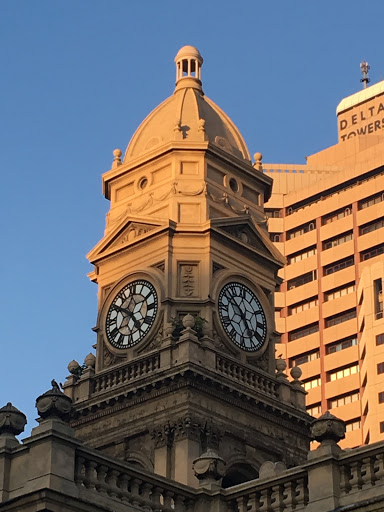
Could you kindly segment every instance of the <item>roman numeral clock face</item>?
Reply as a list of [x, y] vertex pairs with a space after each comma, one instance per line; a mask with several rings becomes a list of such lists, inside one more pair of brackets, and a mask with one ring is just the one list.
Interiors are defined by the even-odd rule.
[[260, 302], [254, 293], [248, 287], [239, 283], [233, 282], [225, 285], [220, 292], [218, 302], [219, 315], [223, 327], [226, 333], [229, 337], [239, 348], [250, 352], [259, 350], [265, 342], [267, 334], [267, 326], [265, 314]]
[[111, 304], [108, 311], [106, 321], [106, 332], [109, 342], [115, 347], [121, 349], [126, 349], [134, 346], [140, 342], [148, 333], [155, 319], [158, 306], [158, 301], [156, 291], [152, 284], [143, 280], [136, 280], [127, 285], [116, 295]]

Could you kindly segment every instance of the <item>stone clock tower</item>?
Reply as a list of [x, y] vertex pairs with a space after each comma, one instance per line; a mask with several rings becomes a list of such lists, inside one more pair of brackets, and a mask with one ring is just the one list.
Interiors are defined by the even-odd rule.
[[108, 454], [188, 485], [198, 486], [192, 470], [193, 461], [208, 450], [214, 451], [226, 464], [224, 487], [257, 477], [260, 465], [267, 460], [296, 464], [306, 457], [309, 444], [308, 424], [311, 418], [305, 413], [304, 394], [297, 371], [292, 372], [293, 381], [289, 382], [284, 372], [284, 362], [275, 360], [274, 291], [279, 281], [277, 273], [285, 261], [269, 240], [263, 206], [270, 196], [272, 181], [261, 171], [261, 154], [255, 154], [256, 163], [252, 165], [245, 142], [234, 124], [219, 107], [203, 94], [201, 77], [202, 57], [194, 47], [186, 46], [176, 56], [176, 87], [173, 95], [157, 107], [141, 124], [132, 138], [123, 158], [121, 150], [115, 150], [112, 168], [102, 176], [104, 196], [111, 202], [104, 237], [87, 256], [94, 268], [89, 277], [98, 285], [98, 305], [96, 357], [87, 356], [84, 367], [70, 366], [73, 373], [66, 381], [65, 392], [75, 401], [75, 414], [71, 422], [79, 438]]

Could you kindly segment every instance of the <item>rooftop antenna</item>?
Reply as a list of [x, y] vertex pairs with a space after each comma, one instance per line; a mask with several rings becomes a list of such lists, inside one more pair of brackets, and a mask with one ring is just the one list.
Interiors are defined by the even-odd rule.
[[364, 60], [363, 60], [360, 65], [361, 72], [363, 77], [363, 78], [359, 81], [363, 83], [363, 88], [365, 89], [370, 81], [370, 78], [368, 77], [368, 73], [370, 69], [370, 65]]

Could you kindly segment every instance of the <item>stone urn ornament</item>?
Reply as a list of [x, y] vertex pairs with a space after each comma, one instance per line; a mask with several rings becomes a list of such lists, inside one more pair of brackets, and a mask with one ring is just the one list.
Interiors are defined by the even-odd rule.
[[42, 420], [50, 419], [52, 420], [56, 419], [65, 422], [69, 421], [70, 414], [72, 407], [72, 400], [61, 391], [56, 381], [52, 379], [51, 383], [53, 388], [36, 398], [36, 406], [38, 413]]
[[0, 408], [0, 436], [4, 435], [7, 436], [7, 435], [12, 437], [21, 434], [24, 430], [27, 420], [26, 415], [19, 410], [13, 406], [11, 402], [8, 402], [4, 407]]

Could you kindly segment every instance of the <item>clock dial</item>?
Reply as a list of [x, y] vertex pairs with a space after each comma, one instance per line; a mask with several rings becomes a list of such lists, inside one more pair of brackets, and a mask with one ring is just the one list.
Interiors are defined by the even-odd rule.
[[109, 341], [115, 348], [124, 349], [133, 347], [143, 339], [149, 331], [155, 319], [158, 306], [158, 301], [156, 291], [153, 285], [147, 281], [143, 280], [137, 280], [128, 284], [117, 294], [109, 308], [106, 320], [106, 333]]
[[265, 314], [260, 302], [254, 293], [248, 287], [239, 283], [233, 282], [225, 285], [220, 292], [218, 302], [218, 306], [221, 323], [225, 331], [230, 338], [237, 346], [246, 351], [255, 351], [260, 349], [263, 345], [266, 339], [267, 331], [267, 326]]

